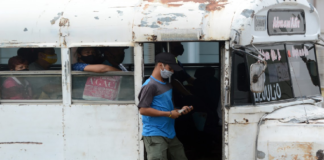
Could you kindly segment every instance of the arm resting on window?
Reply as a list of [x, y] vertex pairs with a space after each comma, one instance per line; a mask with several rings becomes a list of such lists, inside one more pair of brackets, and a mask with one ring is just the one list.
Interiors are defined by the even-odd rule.
[[94, 72], [101, 73], [111, 71], [121, 71], [118, 69], [107, 65], [101, 64], [90, 64], [92, 65], [87, 65], [84, 69], [84, 71]]

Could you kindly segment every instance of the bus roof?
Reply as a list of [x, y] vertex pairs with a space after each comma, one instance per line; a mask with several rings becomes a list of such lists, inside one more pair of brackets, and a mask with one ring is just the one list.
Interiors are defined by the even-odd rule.
[[[117, 1], [111, 0], [105, 1], [69, 0], [71, 1], [61, 0], [54, 1], [46, 0], [36, 0], [32, 1], [20, 0], [0, 1], [0, 18], [2, 21], [0, 28], [0, 47], [62, 47], [85, 46], [131, 46], [136, 42], [171, 41], [223, 41], [234, 39], [236, 33], [240, 33], [240, 45], [246, 45], [251, 43], [252, 39], [254, 43], [261, 43], [285, 41], [316, 41], [320, 32], [319, 20], [317, 11], [305, 0], [292, 1], [276, 0], [204, 0], [127, 0]], [[269, 9], [303, 9], [305, 13], [306, 25], [306, 33], [297, 35], [283, 35], [269, 36], [268, 31], [255, 31], [254, 20], [256, 16], [267, 16]]]

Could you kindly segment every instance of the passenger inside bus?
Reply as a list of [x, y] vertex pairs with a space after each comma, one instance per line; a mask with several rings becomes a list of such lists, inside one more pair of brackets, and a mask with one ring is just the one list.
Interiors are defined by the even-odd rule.
[[[81, 71], [100, 72], [117, 71], [121, 71], [121, 68], [118, 66], [123, 62], [125, 55], [125, 51], [126, 47], [103, 47], [99, 49], [95, 48], [77, 48], [78, 59], [78, 63], [74, 64], [72, 67], [73, 70]], [[73, 99], [96, 100], [116, 100], [119, 96], [120, 86], [123, 82], [122, 76], [92, 76], [88, 77], [79, 77], [73, 81]], [[104, 60], [102, 64], [95, 64], [102, 60]], [[99, 52], [104, 54], [102, 58], [99, 53]]]
[[[21, 77], [10, 77], [6, 79], [5, 79], [2, 85], [2, 99], [17, 99], [21, 100], [26, 99], [32, 99], [32, 90], [30, 84], [25, 78]], [[15, 56], [10, 58], [8, 62], [8, 66], [11, 71], [28, 71], [28, 61], [22, 57], [18, 56]]]
[[120, 71], [120, 69], [116, 68], [115, 67], [103, 64], [96, 64], [98, 59], [97, 57], [98, 53], [98, 51], [96, 48], [90, 47], [79, 47], [77, 50], [77, 52], [78, 62], [72, 65], [72, 70], [77, 71], [85, 71], [101, 73], [111, 71]]
[[[52, 64], [54, 64], [57, 60], [57, 54], [55, 52], [54, 48], [38, 48], [40, 49], [36, 49], [37, 59], [29, 65], [29, 69], [32, 70], [48, 70]], [[19, 52], [18, 53], [19, 55]]]
[[[30, 82], [34, 92], [34, 98], [39, 99], [60, 99], [62, 95], [61, 90], [61, 78], [57, 77], [50, 77], [46, 76], [44, 77], [33, 77], [27, 78]], [[35, 50], [37, 57], [37, 59], [29, 65], [29, 70], [34, 71], [45, 70], [49, 70], [54, 63], [56, 63], [57, 59], [57, 55], [55, 52], [54, 48], [40, 48]]]
[[36, 49], [32, 48], [19, 48], [17, 52], [17, 55], [20, 56], [28, 61], [28, 64], [30, 64], [36, 60], [37, 60], [37, 56]]

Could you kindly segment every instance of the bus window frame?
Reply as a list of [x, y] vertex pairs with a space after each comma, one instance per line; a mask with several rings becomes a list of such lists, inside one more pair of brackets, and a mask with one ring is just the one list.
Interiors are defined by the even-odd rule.
[[[59, 76], [62, 80], [62, 68], [63, 64], [59, 64], [61, 65], [61, 70], [49, 70], [31, 71], [0, 71], [0, 76], [23, 75], [59, 75]], [[25, 100], [27, 99], [21, 100], [0, 99], [0, 104], [43, 104], [41, 103], [48, 104], [46, 103], [55, 104], [62, 104], [63, 102], [63, 96], [62, 99], [55, 100], [53, 99], [33, 99]], [[20, 48], [18, 47], [0, 47], [3, 48]], [[51, 47], [44, 47], [47, 48], [56, 48], [58, 47], [53, 47], [49, 46]], [[36, 48], [43, 48], [40, 46], [38, 47], [33, 47]], [[63, 95], [63, 89], [62, 91], [62, 97]], [[63, 85], [62, 83], [61, 85]], [[61, 54], [62, 56], [62, 53]]]
[[[135, 84], [135, 67], [134, 67], [134, 71], [126, 71], [128, 72], [120, 71], [112, 71], [101, 73], [92, 72], [84, 71], [73, 71], [71, 66], [70, 79], [71, 77], [71, 91], [69, 96], [71, 97], [71, 104], [99, 104], [97, 105], [104, 104], [110, 104], [108, 105], [117, 104], [126, 104], [124, 105], [131, 104], [135, 104], [136, 100], [136, 95], [134, 92], [134, 100], [124, 101], [114, 101], [116, 100], [111, 101], [91, 100], [77, 100], [72, 98], [72, 94], [73, 88], [72, 89], [73, 83], [73, 77], [74, 75], [91, 76], [133, 76], [134, 80], [134, 85], [133, 87], [135, 91], [136, 82]], [[108, 46], [99, 46], [102, 47], [129, 47], [133, 48], [134, 52], [134, 57], [133, 66], [136, 66], [135, 65], [135, 46], [128, 46], [124, 45], [118, 46], [120, 45], [114, 46], [110, 46], [106, 45]], [[99, 48], [98, 46], [80, 46], [76, 45], [72, 47], [70, 47], [67, 49], [71, 52], [72, 48], [84, 47], [88, 47]], [[73, 64], [71, 63], [73, 58], [73, 54], [72, 53], [69, 56], [69, 60], [72, 66]]]

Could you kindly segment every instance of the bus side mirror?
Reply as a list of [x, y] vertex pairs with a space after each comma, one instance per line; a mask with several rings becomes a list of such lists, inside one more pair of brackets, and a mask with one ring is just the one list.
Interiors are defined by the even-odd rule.
[[250, 90], [254, 93], [260, 93], [264, 91], [265, 75], [264, 70], [265, 72], [266, 64], [262, 64], [262, 63], [257, 62], [253, 64], [251, 64], [250, 69]]

